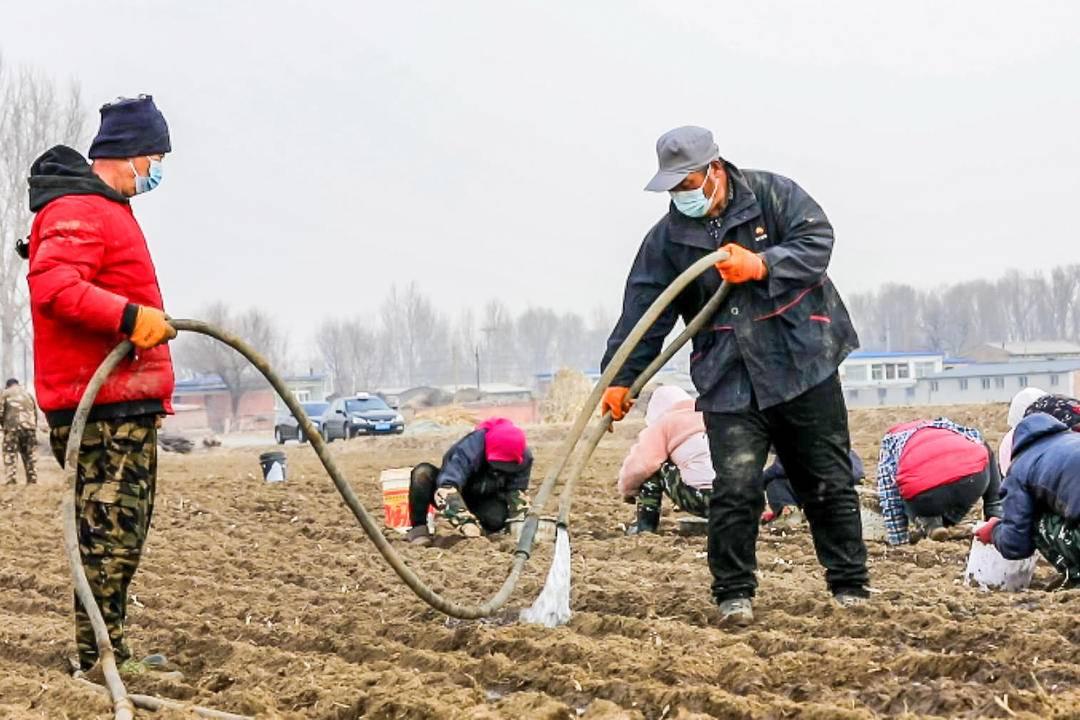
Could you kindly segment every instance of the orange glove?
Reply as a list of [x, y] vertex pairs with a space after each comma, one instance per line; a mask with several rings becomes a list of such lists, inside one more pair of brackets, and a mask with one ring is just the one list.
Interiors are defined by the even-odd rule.
[[633, 405], [634, 401], [628, 397], [629, 387], [611, 386], [606, 389], [603, 395], [601, 405], [601, 414], [605, 414], [609, 411], [611, 412], [613, 421], [618, 421], [624, 418], [626, 414]]
[[171, 325], [163, 311], [149, 306], [139, 306], [130, 339], [137, 348], [144, 350], [152, 348], [176, 337], [177, 332]]
[[760, 255], [754, 253], [739, 245], [729, 244], [720, 248], [729, 252], [729, 259], [718, 262], [715, 266], [724, 280], [734, 284], [763, 280], [767, 274], [767, 269], [764, 261]]

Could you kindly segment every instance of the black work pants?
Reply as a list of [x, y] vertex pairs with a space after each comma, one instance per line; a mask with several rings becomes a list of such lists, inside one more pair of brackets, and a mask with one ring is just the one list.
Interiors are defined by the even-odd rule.
[[859, 500], [854, 486], [846, 408], [837, 374], [790, 401], [760, 411], [753, 400], [750, 409], [733, 413], [705, 413], [705, 421], [716, 476], [710, 503], [708, 539], [708, 559], [713, 578], [712, 591], [717, 601], [755, 595], [756, 545], [760, 517], [765, 503], [762, 470], [771, 443], [775, 448], [807, 518], [819, 562], [826, 568], [826, 581], [833, 594], [844, 591], [866, 596], [866, 549], [862, 536]]
[[[486, 494], [478, 492], [468, 483], [461, 494], [467, 508], [476, 518], [486, 532], [497, 532], [504, 528], [510, 513], [510, 509], [505, 492]], [[437, 481], [440, 468], [429, 463], [421, 463], [412, 470], [410, 481], [409, 496], [411, 525], [415, 527], [426, 524], [429, 506], [433, 505], [436, 491], [438, 487]]]
[[943, 525], [947, 527], [960, 524], [979, 498], [983, 498], [983, 509], [984, 519], [989, 519], [993, 512], [1000, 490], [1000, 477], [989, 464], [983, 471], [966, 476], [952, 482], [932, 488], [904, 502], [905, 510], [909, 518], [940, 518]]

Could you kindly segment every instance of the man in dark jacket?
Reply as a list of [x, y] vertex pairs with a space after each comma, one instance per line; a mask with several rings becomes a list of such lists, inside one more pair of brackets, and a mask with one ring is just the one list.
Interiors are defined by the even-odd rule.
[[762, 468], [772, 442], [803, 504], [830, 590], [844, 607], [867, 597], [866, 553], [849, 455], [847, 413], [837, 373], [838, 365], [859, 344], [846, 309], [826, 273], [833, 245], [833, 230], [823, 211], [803, 189], [787, 178], [761, 171], [743, 171], [722, 159], [708, 129], [684, 126], [664, 134], [657, 144], [660, 169], [645, 189], [671, 192], [672, 205], [643, 241], [626, 284], [622, 316], [609, 338], [604, 367], [653, 300], [688, 266], [721, 247], [731, 255], [688, 287], [651, 328], [607, 391], [602, 405], [618, 421], [629, 407], [628, 386], [657, 354], [679, 315], [688, 323], [725, 279], [734, 287], [705, 330], [694, 337], [690, 371], [699, 393], [697, 408], [704, 412], [716, 475], [709, 513], [709, 562], [713, 577], [712, 590], [725, 623], [747, 624], [753, 621], [751, 602], [756, 586], [755, 544], [763, 505]]
[[1080, 401], [1054, 402], [1059, 396], [1047, 396], [1043, 404], [1037, 403], [1028, 409], [1026, 417], [1015, 428], [1011, 464], [1002, 488], [1003, 506], [1001, 519], [994, 518], [976, 530], [976, 537], [985, 544], [992, 543], [1005, 559], [1021, 559], [1029, 557], [1037, 550], [1062, 574], [1061, 583], [1064, 588], [1080, 588], [1080, 432]]
[[[127, 336], [137, 348], [107, 380], [90, 414], [78, 457], [76, 504], [80, 549], [89, 584], [102, 611], [121, 669], [137, 670], [124, 636], [128, 587], [138, 566], [152, 514], [156, 480], [156, 424], [169, 411], [174, 379], [169, 350], [163, 344], [176, 335], [164, 315], [162, 300], [148, 246], [130, 207], [129, 198], [158, 185], [162, 159], [171, 149], [167, 124], [149, 96], [117, 101], [101, 108], [101, 127], [90, 148], [91, 165], [70, 147], [55, 146], [33, 162], [29, 181], [30, 207], [36, 214], [29, 239], [29, 283], [34, 336], [35, 381], [39, 403], [47, 418], [53, 452], [62, 465], [74, 411], [94, 371], [110, 350]], [[75, 599], [76, 637], [80, 667], [88, 671], [98, 659], [92, 627], [80, 602]]]
[[428, 463], [420, 463], [412, 471], [409, 494], [411, 525], [407, 540], [413, 544], [429, 545], [432, 539], [427, 524], [427, 512], [433, 504], [438, 516], [446, 519], [457, 532], [466, 537], [479, 537], [483, 532], [492, 533], [505, 529], [508, 523], [523, 519], [529, 508], [528, 488], [533, 460], [523, 431], [506, 418], [491, 418], [479, 424], [476, 429], [454, 444], [444, 455], [441, 468]]

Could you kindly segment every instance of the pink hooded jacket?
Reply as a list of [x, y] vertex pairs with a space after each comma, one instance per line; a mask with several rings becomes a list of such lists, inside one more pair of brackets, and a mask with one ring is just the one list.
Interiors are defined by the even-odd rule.
[[644, 481], [659, 470], [662, 464], [669, 461], [678, 465], [683, 483], [698, 489], [711, 490], [715, 474], [712, 463], [702, 414], [694, 409], [694, 401], [685, 391], [675, 386], [661, 386], [653, 392], [646, 411], [646, 428], [642, 430], [622, 465], [618, 480], [618, 489], [623, 496], [635, 496]]

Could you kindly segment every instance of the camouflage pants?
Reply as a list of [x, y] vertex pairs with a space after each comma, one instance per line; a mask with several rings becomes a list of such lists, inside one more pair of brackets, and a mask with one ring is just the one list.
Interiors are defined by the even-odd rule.
[[663, 494], [667, 495], [678, 509], [699, 517], [708, 517], [710, 496], [710, 491], [693, 488], [682, 481], [680, 471], [675, 464], [669, 462], [663, 464], [660, 469], [640, 486], [637, 498], [638, 509], [654, 510], [659, 515]]
[[[88, 581], [103, 615], [119, 664], [132, 656], [124, 638], [128, 588], [138, 566], [152, 515], [157, 471], [157, 434], [154, 416], [93, 422], [87, 424], [80, 450], [76, 486], [76, 509], [80, 550]], [[80, 665], [87, 670], [97, 662], [97, 650], [91, 623], [77, 597], [75, 603], [76, 639]], [[53, 428], [50, 437], [52, 449], [62, 466], [70, 427]]]
[[1063, 518], [1055, 514], [1043, 514], [1038, 522], [1035, 537], [1036, 546], [1045, 559], [1065, 576], [1064, 588], [1080, 588], [1080, 526], [1069, 526]]
[[3, 447], [3, 461], [5, 468], [6, 480], [7, 484], [15, 484], [17, 479], [17, 457], [21, 456], [26, 474], [28, 484], [37, 483], [37, 476], [35, 462], [35, 453], [37, 441], [36, 431], [32, 429], [16, 429], [4, 432]]

